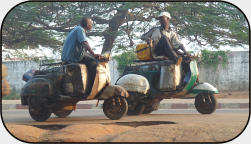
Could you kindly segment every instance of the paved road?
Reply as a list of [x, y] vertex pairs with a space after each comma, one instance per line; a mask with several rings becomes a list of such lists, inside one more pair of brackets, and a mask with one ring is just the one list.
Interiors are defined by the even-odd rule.
[[[157, 142], [161, 141], [170, 142], [218, 142], [230, 140], [239, 134], [244, 128], [248, 119], [248, 109], [226, 109], [216, 110], [216, 112], [210, 115], [200, 115], [197, 111], [192, 109], [178, 110], [173, 110], [163, 109], [156, 111], [151, 114], [135, 116], [126, 116], [119, 120], [110, 120], [104, 116], [102, 110], [98, 109], [94, 109], [90, 110], [78, 110], [74, 112], [67, 118], [58, 118], [53, 115], [47, 122], [36, 122], [30, 118], [27, 110], [7, 110], [2, 113], [5, 124], [16, 124], [26, 126], [30, 126], [42, 129], [47, 131], [42, 136], [36, 137], [32, 140], [42, 142], [47, 141], [56, 142], [60, 141], [69, 142], [82, 142], [87, 141], [89, 142], [96, 141], [133, 142], [138, 141]], [[17, 128], [12, 127], [12, 132], [18, 135], [21, 133]], [[32, 133], [27, 132], [27, 136], [21, 135], [25, 137], [30, 140]]]
[[[102, 109], [84, 109], [80, 110], [77, 110], [72, 112], [72, 113], [69, 117], [62, 119], [64, 118], [58, 118], [54, 115], [52, 114], [50, 119], [48, 121], [60, 122], [63, 121], [70, 121], [70, 119], [88, 119], [90, 118], [105, 119], [103, 120], [108, 119], [103, 113]], [[4, 122], [9, 123], [34, 123], [32, 122], [37, 123], [33, 120], [32, 120], [28, 112], [28, 110], [3, 110], [2, 113], [2, 115]], [[188, 115], [195, 114], [201, 115], [194, 109], [161, 109], [157, 111], [154, 111], [152, 114], [146, 115], [143, 116], [153, 116], [156, 114], [184, 114]], [[217, 109], [214, 114], [243, 114], [248, 113], [248, 109]], [[121, 119], [121, 120], [126, 119], [131, 119], [129, 118], [133, 116], [128, 116], [126, 117]], [[47, 123], [45, 122], [44, 122], [42, 123]]]

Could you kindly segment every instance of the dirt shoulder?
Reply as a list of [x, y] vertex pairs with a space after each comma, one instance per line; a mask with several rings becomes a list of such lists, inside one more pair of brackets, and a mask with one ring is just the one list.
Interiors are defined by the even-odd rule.
[[248, 117], [248, 113], [243, 114], [226, 114], [204, 115], [193, 114], [187, 115], [181, 115], [175, 114], [163, 115], [159, 114], [155, 115], [145, 115], [129, 117], [130, 121], [112, 121], [109, 123], [103, 123], [102, 120], [98, 123], [88, 124], [83, 123], [66, 125], [22, 125], [10, 124], [6, 125], [12, 134], [21, 140], [29, 142], [63, 142], [223, 142], [231, 139], [238, 135], [242, 131], [246, 124]]
[[39, 142], [43, 139], [40, 138], [45, 134], [48, 133], [48, 130], [45, 130], [41, 129], [31, 126], [26, 125], [10, 124], [6, 124], [6, 127], [12, 135], [16, 137], [17, 139], [28, 142]]

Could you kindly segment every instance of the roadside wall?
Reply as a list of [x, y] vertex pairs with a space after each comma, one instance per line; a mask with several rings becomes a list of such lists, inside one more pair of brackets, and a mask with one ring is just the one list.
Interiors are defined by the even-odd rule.
[[[23, 74], [31, 69], [39, 69], [39, 63], [34, 61], [6, 61], [1, 63], [5, 64], [8, 70], [8, 74], [6, 78], [8, 81], [11, 87], [12, 91], [20, 91], [22, 87], [23, 87], [26, 82], [22, 80], [22, 78]], [[117, 70], [117, 62], [114, 60], [109, 62], [110, 73], [111, 79], [111, 83], [114, 84], [119, 76], [119, 74]]]
[[218, 66], [216, 70], [213, 66], [204, 65], [200, 65], [199, 68], [200, 77], [200, 81], [204, 82], [208, 82], [216, 87], [221, 91], [228, 91], [249, 90], [249, 51], [236, 51], [234, 52], [230, 52], [228, 55], [228, 63], [224, 68], [220, 63]]
[[34, 69], [38, 68], [39, 64], [33, 61], [9, 61], [5, 62], [1, 62], [6, 65], [8, 73], [7, 77], [6, 78], [8, 81], [11, 87], [11, 89], [14, 93], [14, 91], [18, 91], [22, 88], [25, 83], [22, 79], [23, 74], [30, 69]]
[[[226, 67], [222, 67], [220, 64], [216, 70], [212, 67], [210, 67], [207, 65], [200, 65], [199, 67], [200, 79], [201, 82], [207, 82], [213, 85], [219, 89], [221, 91], [227, 91], [248, 90], [249, 88], [249, 51], [239, 51], [234, 52], [231, 52], [228, 56], [228, 62], [229, 62]], [[32, 61], [8, 61], [4, 62], [1, 62], [6, 65], [8, 69], [8, 74], [7, 79], [12, 88], [13, 91], [18, 91], [22, 88], [25, 83], [22, 79], [22, 75], [27, 71], [31, 69], [38, 69], [39, 67], [39, 63]], [[112, 84], [114, 84], [119, 77], [119, 74], [117, 70], [117, 62], [114, 60], [109, 62], [110, 67], [111, 79]]]

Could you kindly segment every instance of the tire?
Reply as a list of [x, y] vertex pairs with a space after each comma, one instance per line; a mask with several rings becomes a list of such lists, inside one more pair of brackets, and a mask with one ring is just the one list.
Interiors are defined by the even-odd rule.
[[150, 105], [146, 105], [146, 107], [144, 111], [143, 110], [143, 114], [149, 114], [153, 112], [154, 110], [158, 110], [160, 103], [160, 101], [156, 102]]
[[143, 114], [149, 114], [153, 112], [155, 110], [151, 108], [145, 108], [145, 111], [144, 109]]
[[54, 114], [55, 115], [60, 118], [64, 118], [68, 116], [72, 113], [72, 110], [57, 110], [53, 112]]
[[140, 103], [138, 104], [137, 104], [136, 108], [132, 110], [130, 109], [128, 109], [127, 115], [139, 115], [143, 113], [145, 109], [145, 105]]
[[51, 111], [44, 105], [42, 104], [44, 103], [35, 103], [39, 101], [39, 98], [33, 97], [29, 97], [28, 101], [29, 107], [29, 113], [32, 119], [36, 121], [41, 122], [46, 121], [51, 115]]
[[145, 104], [141, 103], [140, 101], [141, 97], [146, 97], [144, 96], [146, 95], [135, 92], [129, 92], [129, 97], [126, 98], [126, 99], [128, 103], [128, 108], [129, 106], [128, 110], [127, 115], [139, 115], [143, 113], [145, 109]]
[[195, 97], [195, 104], [194, 102], [195, 107], [199, 113], [204, 114], [211, 114], [216, 110], [217, 102], [215, 96], [213, 94], [205, 93], [201, 93]]
[[113, 120], [117, 120], [121, 118], [127, 113], [128, 109], [128, 104], [125, 98], [123, 97], [114, 97], [104, 100], [103, 107], [103, 111], [106, 116], [110, 119]]

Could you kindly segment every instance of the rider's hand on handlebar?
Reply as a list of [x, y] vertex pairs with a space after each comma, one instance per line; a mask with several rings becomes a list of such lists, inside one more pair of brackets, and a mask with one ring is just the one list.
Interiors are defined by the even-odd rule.
[[99, 54], [95, 54], [94, 56], [97, 60], [102, 61], [106, 61], [110, 59], [108, 58], [106, 58], [106, 57]]
[[150, 38], [146, 40], [147, 44], [151, 44], [152, 43], [152, 39]]
[[94, 54], [94, 57], [99, 60], [101, 57], [101, 55], [99, 54]]

